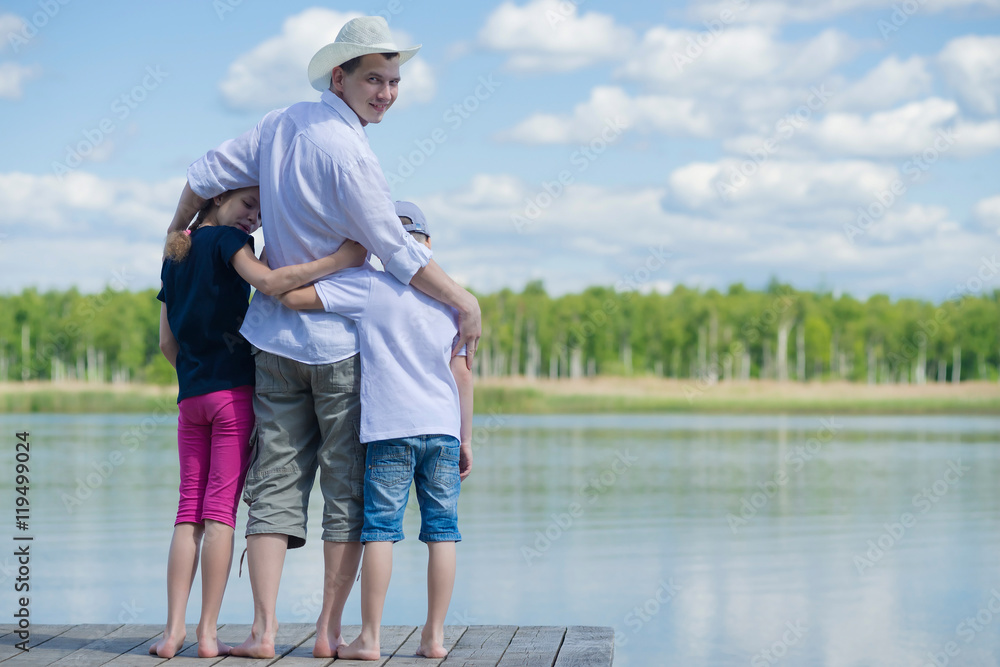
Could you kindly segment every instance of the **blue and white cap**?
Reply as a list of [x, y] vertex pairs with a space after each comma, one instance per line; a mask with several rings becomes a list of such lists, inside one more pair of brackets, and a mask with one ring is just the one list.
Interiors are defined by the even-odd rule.
[[404, 224], [404, 229], [408, 232], [418, 232], [430, 237], [428, 224], [425, 216], [419, 207], [414, 203], [407, 201], [395, 201], [395, 210], [398, 217], [405, 217], [411, 220], [411, 224]]

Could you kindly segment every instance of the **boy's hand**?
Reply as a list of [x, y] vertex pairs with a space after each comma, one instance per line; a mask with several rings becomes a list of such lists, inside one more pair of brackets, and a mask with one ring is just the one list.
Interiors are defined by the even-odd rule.
[[468, 477], [471, 471], [473, 462], [473, 455], [471, 445], [469, 442], [463, 442], [460, 447], [460, 478], [463, 482]]
[[358, 267], [363, 265], [368, 254], [367, 248], [358, 243], [348, 239], [338, 249], [333, 255], [342, 260], [344, 268], [349, 268]]

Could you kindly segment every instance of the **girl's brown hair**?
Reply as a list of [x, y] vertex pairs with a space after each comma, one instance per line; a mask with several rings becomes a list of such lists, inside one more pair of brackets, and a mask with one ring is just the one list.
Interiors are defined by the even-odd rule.
[[[212, 220], [217, 209], [216, 198], [209, 198], [199, 211], [197, 217], [186, 230], [168, 233], [164, 250], [164, 257], [178, 263], [184, 261], [189, 253], [192, 244], [190, 235], [203, 224]], [[231, 191], [223, 194], [223, 203], [230, 195]]]

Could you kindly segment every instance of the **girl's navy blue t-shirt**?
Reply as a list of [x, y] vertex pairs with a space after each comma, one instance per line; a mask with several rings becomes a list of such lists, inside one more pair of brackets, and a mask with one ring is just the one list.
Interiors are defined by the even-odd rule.
[[249, 344], [239, 332], [249, 305], [250, 286], [233, 268], [230, 261], [234, 254], [249, 242], [253, 249], [253, 238], [241, 229], [225, 226], [201, 226], [191, 234], [192, 247], [184, 261], [164, 260], [161, 272], [162, 287], [157, 298], [166, 304], [169, 326], [179, 345], [176, 368], [179, 386], [178, 402], [189, 397], [254, 384], [255, 372]]

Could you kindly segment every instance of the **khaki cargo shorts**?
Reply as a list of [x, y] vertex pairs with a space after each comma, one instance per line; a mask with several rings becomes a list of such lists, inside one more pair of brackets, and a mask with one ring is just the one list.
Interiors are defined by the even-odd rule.
[[360, 355], [327, 365], [308, 365], [254, 348], [256, 375], [254, 406], [256, 425], [252, 458], [245, 483], [244, 500], [250, 506], [246, 534], [282, 534], [288, 536], [288, 548], [302, 547], [306, 540], [309, 497], [318, 468], [324, 504], [322, 540], [333, 542], [359, 541], [363, 524], [363, 496], [365, 448], [359, 441], [360, 407]]

